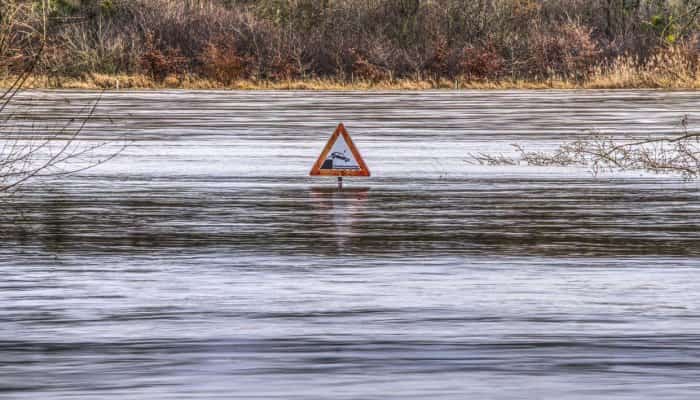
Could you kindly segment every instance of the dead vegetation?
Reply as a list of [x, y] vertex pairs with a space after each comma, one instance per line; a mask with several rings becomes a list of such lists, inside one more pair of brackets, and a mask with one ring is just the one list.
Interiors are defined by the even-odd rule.
[[[700, 1], [646, 0], [625, 1], [609, 0], [494, 0], [478, 1], [450, 0], [49, 0], [4, 0], [0, 5], [0, 31], [8, 32], [0, 44], [0, 75], [17, 76], [16, 61], [35, 52], [40, 42], [47, 46], [35, 70], [43, 85], [62, 88], [83, 81], [87, 86], [96, 83], [92, 76], [128, 76], [135, 87], [192, 85], [199, 81], [203, 86], [234, 87], [243, 82], [259, 87], [285, 82], [324, 82], [363, 87], [369, 82], [381, 86], [405, 86], [408, 81], [416, 82], [416, 87], [500, 87], [536, 86], [545, 87], [699, 87], [698, 41]], [[26, 30], [38, 31], [46, 21], [48, 28], [30, 42], [19, 42]]]
[[95, 167], [108, 161], [115, 157], [124, 149], [126, 142], [110, 151], [102, 151], [113, 143], [113, 139], [100, 140], [96, 139], [86, 140], [81, 136], [86, 126], [96, 115], [99, 99], [87, 105], [76, 108], [74, 116], [60, 126], [41, 126], [35, 123], [27, 123], [27, 117], [38, 111], [31, 99], [18, 99], [23, 88], [45, 57], [48, 26], [39, 24], [39, 28], [30, 26], [8, 27], [7, 13], [9, 9], [15, 15], [29, 10], [21, 4], [14, 8], [9, 8], [4, 4], [0, 16], [0, 52], [8, 50], [8, 43], [20, 43], [34, 52], [26, 52], [20, 56], [5, 59], [5, 65], [17, 72], [4, 91], [0, 92], [0, 194], [14, 193], [24, 184], [33, 179], [63, 176]]
[[657, 174], [677, 174], [686, 179], [695, 179], [700, 177], [700, 132], [692, 132], [688, 130], [687, 116], [681, 120], [681, 131], [672, 137], [650, 137], [637, 140], [621, 140], [599, 132], [593, 132], [583, 138], [563, 144], [553, 151], [530, 151], [517, 144], [512, 145], [518, 155], [491, 154], [481, 153], [470, 155], [471, 161], [482, 165], [518, 165], [522, 164], [536, 166], [583, 166], [588, 168], [594, 176], [604, 172], [626, 171], [639, 170]]

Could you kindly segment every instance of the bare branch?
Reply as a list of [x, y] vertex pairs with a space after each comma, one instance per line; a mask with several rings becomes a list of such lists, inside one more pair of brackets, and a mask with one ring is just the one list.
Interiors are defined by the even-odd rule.
[[38, 14], [30, 2], [11, 2], [0, 3], [0, 67], [13, 71], [16, 75], [8, 87], [0, 92], [0, 194], [13, 192], [34, 178], [62, 176], [83, 171], [105, 163], [120, 154], [127, 145], [126, 141], [115, 152], [99, 155], [98, 150], [112, 143], [115, 139], [109, 138], [104, 140], [80, 138], [87, 125], [95, 116], [102, 94], [87, 106], [76, 113], [83, 116], [71, 118], [58, 128], [32, 123], [28, 128], [21, 118], [36, 113], [33, 102], [15, 101], [24, 86], [40, 66], [51, 69], [50, 58], [45, 57], [44, 51], [48, 44], [47, 34], [55, 27], [50, 24], [63, 24], [67, 22], [49, 16], [47, 3], [42, 1]]
[[587, 166], [594, 175], [603, 172], [638, 170], [661, 174], [678, 174], [687, 179], [700, 178], [700, 132], [689, 132], [687, 128], [687, 115], [681, 121], [682, 132], [672, 137], [652, 137], [642, 140], [624, 142], [599, 132], [594, 132], [584, 138], [562, 144], [553, 151], [528, 151], [520, 145], [514, 144], [517, 156], [508, 157], [501, 154], [491, 155], [482, 153], [471, 155], [471, 160], [482, 165], [517, 165], [522, 163], [535, 166]]

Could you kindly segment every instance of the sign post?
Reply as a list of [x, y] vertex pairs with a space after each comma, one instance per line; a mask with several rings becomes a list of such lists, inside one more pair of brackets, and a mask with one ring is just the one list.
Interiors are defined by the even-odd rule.
[[366, 177], [370, 176], [370, 172], [361, 155], [354, 144], [350, 136], [342, 123], [340, 123], [332, 134], [312, 168], [310, 172], [311, 176], [338, 176], [338, 189], [342, 191], [342, 181], [344, 176], [362, 176]]

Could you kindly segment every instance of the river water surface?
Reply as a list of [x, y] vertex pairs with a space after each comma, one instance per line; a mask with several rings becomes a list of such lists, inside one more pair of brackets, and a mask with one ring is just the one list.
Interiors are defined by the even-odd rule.
[[[511, 154], [513, 142], [534, 150], [548, 149], [597, 129], [620, 138], [672, 134], [685, 113], [691, 126], [700, 126], [700, 95], [695, 92], [618, 91], [419, 92], [359, 93], [153, 91], [105, 93], [82, 138], [115, 141], [104, 152], [115, 151], [126, 138], [129, 146], [112, 162], [76, 175], [33, 182], [0, 205], [0, 396], [4, 399], [61, 399], [84, 398], [153, 399], [228, 398], [331, 399], [598, 398], [602, 399], [697, 398], [700, 390], [700, 184], [673, 177], [631, 172], [593, 175], [584, 168], [474, 165], [470, 153]], [[329, 135], [342, 120], [372, 171], [372, 178], [347, 178], [343, 192], [336, 192], [334, 179], [306, 176]], [[26, 92], [16, 100], [17, 124], [56, 129], [99, 95], [92, 92]]]

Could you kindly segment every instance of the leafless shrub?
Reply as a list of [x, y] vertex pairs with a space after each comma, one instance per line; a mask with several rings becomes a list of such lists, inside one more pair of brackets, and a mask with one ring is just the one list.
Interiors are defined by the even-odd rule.
[[[581, 84], [603, 69], [614, 70], [616, 60], [625, 57], [622, 69], [633, 59], [635, 66], [648, 65], [651, 70], [671, 76], [680, 68], [658, 54], [672, 54], [671, 60], [682, 60], [673, 50], [685, 43], [691, 44], [700, 27], [700, 5], [699, 1], [521, 0], [429, 0], [174, 0], [38, 1], [0, 0], [0, 70], [6, 60], [36, 53], [38, 40], [22, 41], [22, 32], [39, 30], [43, 20], [52, 24], [44, 33], [46, 47], [36, 72], [43, 75], [79, 77], [89, 74], [147, 74], [160, 81], [171, 75], [190, 74], [203, 78], [228, 81], [237, 76], [258, 80], [282, 80], [300, 77], [328, 77], [345, 81], [357, 77], [368, 80], [405, 78], [489, 80], [496, 79], [548, 81], [560, 79]], [[683, 62], [683, 87], [697, 86], [697, 62]], [[219, 59], [221, 68], [207, 68], [206, 59]], [[696, 46], [686, 46], [681, 53], [691, 55], [698, 52]], [[249, 61], [236, 66], [236, 57]], [[50, 5], [48, 14], [38, 3]]]
[[469, 154], [470, 160], [477, 163], [481, 165], [495, 166], [510, 165], [517, 165], [519, 161], [514, 158], [503, 154], [490, 154], [481, 152], [479, 153]]
[[429, 57], [424, 64], [423, 69], [427, 75], [436, 80], [442, 77], [450, 76], [450, 50], [446, 38], [438, 38], [436, 42], [431, 47]]
[[0, 193], [12, 193], [31, 179], [63, 176], [83, 171], [100, 165], [116, 157], [126, 147], [126, 140], [115, 150], [105, 149], [114, 144], [113, 139], [95, 140], [84, 140], [80, 137], [86, 126], [95, 116], [99, 100], [78, 112], [79, 116], [74, 117], [59, 127], [40, 126], [36, 124], [28, 125], [21, 123], [16, 117], [23, 112], [14, 112], [0, 121]]
[[235, 41], [231, 38], [219, 37], [208, 43], [206, 47], [200, 56], [202, 64], [202, 69], [206, 76], [212, 77], [222, 83], [229, 84], [238, 79], [244, 78], [247, 71], [252, 60], [248, 57], [241, 57], [236, 47]]
[[472, 161], [482, 165], [517, 165], [522, 163], [535, 166], [587, 166], [594, 175], [604, 172], [639, 170], [660, 174], [678, 174], [687, 179], [700, 178], [700, 132], [692, 132], [687, 129], [687, 116], [681, 120], [681, 132], [674, 137], [651, 137], [634, 141], [621, 141], [600, 132], [594, 132], [583, 138], [562, 144], [552, 152], [540, 151], [528, 151], [522, 145], [513, 144], [518, 155], [514, 157], [506, 156], [501, 154], [493, 155], [482, 153], [470, 155]]
[[582, 80], [588, 77], [593, 71], [598, 61], [599, 51], [596, 44], [592, 38], [592, 29], [575, 22], [568, 22], [562, 25], [553, 27], [551, 33], [537, 26], [533, 26], [530, 36], [530, 71], [541, 77], [556, 76], [577, 80]]
[[352, 62], [351, 70], [352, 72], [352, 76], [357, 79], [375, 81], [386, 79], [389, 75], [388, 71], [380, 65], [375, 64], [369, 61], [368, 57], [359, 50], [352, 48], [349, 51]]
[[459, 67], [461, 72], [468, 80], [494, 79], [500, 77], [503, 73], [505, 61], [502, 56], [498, 53], [492, 45], [487, 45], [479, 47], [468, 46], [464, 48]]
[[[95, 115], [99, 99], [80, 112], [63, 125], [55, 129], [34, 124], [28, 125], [24, 122], [27, 115], [31, 116], [36, 112], [31, 101], [17, 102], [17, 97], [26, 81], [30, 78], [40, 63], [45, 62], [44, 51], [46, 47], [49, 20], [45, 18], [42, 26], [34, 27], [25, 21], [6, 21], [2, 24], [22, 27], [21, 34], [12, 29], [0, 28], [0, 42], [13, 43], [21, 42], [27, 45], [13, 67], [16, 71], [16, 77], [9, 87], [0, 92], [0, 194], [13, 193], [31, 179], [43, 177], [55, 177], [82, 171], [104, 163], [115, 157], [124, 149], [126, 142], [115, 151], [100, 152], [109, 145], [112, 140], [81, 140], [80, 136], [88, 123]], [[8, 18], [7, 10], [15, 10], [7, 6], [22, 4], [12, 2], [0, 4], [0, 21]], [[45, 16], [48, 3], [43, 1], [41, 5]], [[13, 13], [10, 17], [18, 18], [19, 13]]]
[[176, 48], [167, 48], [163, 52], [156, 45], [152, 34], [148, 34], [146, 41], [146, 51], [141, 57], [141, 68], [154, 79], [158, 81], [163, 81], [168, 75], [175, 74], [182, 74], [185, 70], [187, 59], [180, 54], [180, 50]]

